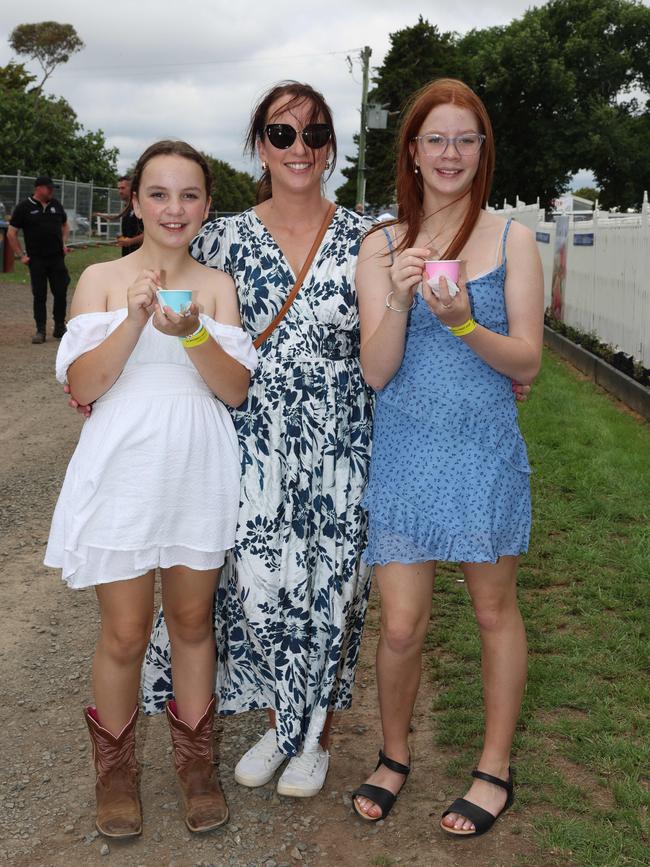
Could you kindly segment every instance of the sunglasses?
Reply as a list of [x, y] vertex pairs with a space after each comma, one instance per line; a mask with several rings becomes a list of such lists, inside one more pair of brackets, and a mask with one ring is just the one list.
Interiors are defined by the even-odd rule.
[[299, 133], [306, 147], [313, 149], [319, 149], [323, 147], [330, 141], [332, 133], [330, 126], [324, 123], [313, 123], [307, 125], [304, 129], [299, 131], [289, 124], [268, 124], [265, 128], [265, 132], [272, 146], [278, 149], [287, 149], [293, 145]]

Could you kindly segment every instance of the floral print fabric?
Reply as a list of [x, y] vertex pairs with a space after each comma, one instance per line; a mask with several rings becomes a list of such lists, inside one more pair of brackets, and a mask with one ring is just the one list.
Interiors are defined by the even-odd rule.
[[[259, 362], [245, 403], [232, 412], [241, 452], [241, 498], [236, 543], [224, 566], [215, 608], [218, 661], [217, 690], [220, 713], [229, 714], [266, 707], [276, 711], [278, 745], [288, 756], [316, 748], [328, 710], [349, 708], [369, 590], [369, 572], [359, 561], [366, 539], [366, 519], [361, 503], [371, 453], [372, 397], [362, 378], [359, 362], [359, 326], [354, 274], [360, 242], [367, 225], [346, 209], [338, 208], [302, 287], [285, 318], [258, 350]], [[252, 209], [206, 225], [191, 248], [196, 259], [230, 273], [236, 282], [244, 328], [254, 337], [262, 332], [280, 308], [296, 279], [284, 255]], [[172, 693], [168, 641], [163, 617], [159, 615], [145, 663], [143, 679], [145, 711], [158, 713]]]

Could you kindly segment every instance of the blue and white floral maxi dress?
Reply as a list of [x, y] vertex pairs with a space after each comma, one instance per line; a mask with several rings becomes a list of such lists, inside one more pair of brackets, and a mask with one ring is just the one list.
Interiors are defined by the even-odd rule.
[[[328, 710], [349, 708], [369, 590], [369, 571], [359, 561], [366, 542], [366, 517], [360, 503], [367, 477], [371, 444], [372, 396], [362, 378], [359, 360], [359, 323], [354, 275], [359, 247], [366, 227], [362, 219], [343, 208], [338, 208], [302, 287], [282, 322], [258, 350], [259, 361], [246, 401], [232, 414], [240, 445], [242, 472], [239, 519], [235, 547], [224, 568], [215, 611], [218, 663], [216, 691], [222, 715], [269, 707], [276, 711], [278, 747], [289, 756], [316, 748]], [[280, 308], [296, 279], [277, 244], [252, 209], [239, 215], [206, 224], [191, 248], [197, 260], [230, 273], [236, 282], [244, 328], [253, 336], [261, 333]], [[143, 671], [144, 706], [148, 713], [159, 712], [172, 693], [168, 640], [164, 620], [158, 617]]]

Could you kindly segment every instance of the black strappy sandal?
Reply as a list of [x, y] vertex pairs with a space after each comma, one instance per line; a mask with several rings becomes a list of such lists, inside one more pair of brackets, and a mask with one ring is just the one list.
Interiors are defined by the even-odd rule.
[[[478, 836], [488, 831], [499, 817], [511, 806], [514, 800], [514, 788], [512, 774], [510, 768], [508, 780], [506, 781], [475, 769], [472, 773], [472, 777], [485, 781], [502, 788], [507, 792], [507, 798], [504, 806], [496, 816], [477, 805], [463, 798], [456, 799], [442, 815], [440, 825], [442, 830], [453, 836], [463, 837], [472, 836]], [[457, 830], [444, 825], [442, 819], [451, 813], [457, 813], [472, 822], [476, 830]]]
[[[366, 821], [374, 822], [386, 819], [398, 797], [388, 789], [370, 784], [364, 783], [352, 793], [352, 801], [353, 807], [358, 816]], [[379, 750], [379, 759], [375, 771], [381, 765], [408, 778], [411, 768], [385, 756], [382, 750]], [[357, 808], [356, 797], [363, 797], [374, 802], [382, 811], [381, 815], [377, 817], [370, 816]], [[405, 778], [402, 788], [406, 782]]]

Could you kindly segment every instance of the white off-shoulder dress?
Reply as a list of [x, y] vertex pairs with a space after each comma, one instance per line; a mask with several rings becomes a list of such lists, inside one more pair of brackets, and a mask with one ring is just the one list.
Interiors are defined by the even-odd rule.
[[[62, 569], [62, 578], [70, 587], [78, 588], [137, 577], [154, 568], [181, 565], [200, 571], [221, 567], [225, 551], [234, 545], [239, 499], [240, 463], [237, 438], [229, 412], [210, 390], [193, 365], [178, 339], [160, 333], [149, 320], [115, 385], [94, 403], [91, 417], [84, 423], [76, 450], [71, 458], [53, 517], [44, 564]], [[82, 314], [71, 319], [56, 358], [56, 378], [65, 384], [68, 369], [74, 360], [98, 346], [126, 317], [126, 307], [115, 311]], [[202, 314], [202, 323], [227, 353], [252, 371], [256, 365], [256, 354], [249, 335], [239, 327], [221, 324]]]

